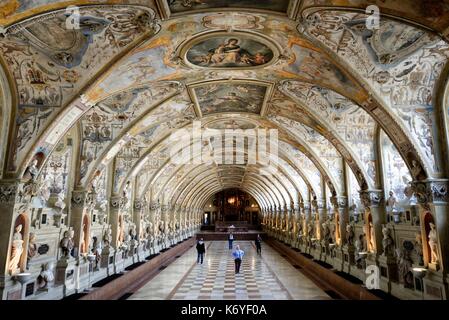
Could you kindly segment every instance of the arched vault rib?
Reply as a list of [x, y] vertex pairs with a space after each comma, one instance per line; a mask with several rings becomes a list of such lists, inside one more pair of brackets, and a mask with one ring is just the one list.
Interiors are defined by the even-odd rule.
[[[214, 171], [214, 173], [209, 173], [209, 171], [207, 167], [203, 172], [208, 173], [204, 178], [201, 173], [199, 175], [196, 171], [195, 174], [195, 178], [184, 186], [177, 197], [174, 197], [172, 201], [175, 203], [179, 201], [184, 198], [184, 199], [188, 197], [189, 194], [194, 195], [197, 191], [197, 189], [205, 185], [207, 185], [208, 181], [199, 182], [201, 183], [199, 184], [195, 184], [195, 179], [197, 178], [200, 180], [206, 179], [207, 180], [206, 177], [214, 181], [216, 180], [216, 176]], [[280, 202], [278, 197], [271, 189], [264, 185], [262, 188], [264, 189], [266, 194], [267, 192], [273, 199], [277, 199], [276, 203], [277, 202]], [[262, 181], [257, 181], [256, 183], [260, 185], [262, 185]], [[184, 195], [187, 191], [187, 195], [184, 196]], [[188, 189], [191, 188], [191, 190]], [[239, 186], [234, 186], [237, 187]]]
[[[185, 201], [187, 206], [192, 200], [193, 202], [195, 198], [203, 199], [207, 199], [213, 194], [219, 190], [222, 190], [226, 188], [233, 187], [237, 187], [236, 185], [223, 186], [219, 184], [216, 184], [216, 188], [214, 191], [212, 188], [211, 183], [214, 184], [214, 180], [206, 181], [205, 185], [198, 185], [192, 188], [193, 189], [189, 192], [189, 196], [184, 197], [183, 204]], [[249, 187], [238, 187], [248, 192], [253, 194], [256, 198], [265, 199], [271, 199], [271, 203], [272, 205], [276, 203], [271, 197], [270, 193], [262, 192], [260, 190], [257, 183]], [[254, 189], [259, 196], [257, 197], [250, 191]], [[206, 193], [202, 192], [205, 191]], [[262, 196], [265, 195], [265, 197]]]
[[[183, 189], [178, 197], [174, 199], [174, 202], [183, 201], [182, 199], [186, 200], [185, 199], [190, 197], [196, 194], [198, 188], [208, 184], [209, 183], [208, 179], [211, 180], [217, 179], [215, 173], [210, 173], [205, 177], [200, 176], [202, 175], [197, 175], [196, 178], [187, 184]], [[263, 189], [270, 194], [273, 198], [277, 200], [276, 203], [281, 203], [280, 198], [279, 200], [279, 195], [274, 192], [261, 181], [259, 181], [255, 182], [262, 186], [263, 184]], [[197, 177], [199, 180], [203, 180], [204, 181], [197, 185], [194, 182]], [[205, 172], [207, 173], [208, 171], [206, 168]], [[234, 186], [237, 187], [239, 186]]]
[[[432, 91], [429, 87], [434, 88], [433, 76], [441, 71], [441, 61], [446, 61], [449, 57], [447, 49], [449, 45], [441, 40], [435, 45], [435, 35], [426, 34], [428, 42], [417, 43], [424, 37], [413, 39], [403, 38], [416, 46], [409, 44], [407, 50], [392, 50], [387, 56], [382, 52], [378, 53], [375, 48], [366, 48], [367, 43], [372, 45], [374, 41], [385, 41], [382, 32], [391, 33], [391, 37], [398, 39], [400, 35], [391, 31], [396, 23], [387, 19], [381, 19], [380, 28], [374, 30], [370, 39], [366, 35], [366, 26], [363, 20], [367, 15], [336, 10], [332, 11], [322, 7], [318, 12], [308, 12], [301, 27], [308, 39], [328, 56], [343, 70], [352, 75], [365, 90], [366, 97], [354, 97], [355, 101], [372, 115], [396, 146], [409, 169], [413, 174], [415, 180], [421, 180], [427, 177], [438, 176], [440, 158], [431, 149], [433, 144], [428, 140], [433, 128], [427, 128], [428, 132], [423, 134], [410, 124], [412, 118], [426, 127], [428, 122], [433, 123], [435, 114], [425, 115], [432, 106]], [[409, 89], [413, 87], [425, 89], [420, 94], [400, 92], [401, 86]], [[339, 26], [327, 31], [325, 25], [327, 20], [332, 21], [332, 26]], [[420, 109], [419, 112], [401, 112], [401, 108], [408, 110]], [[429, 58], [438, 65], [430, 65]], [[412, 36], [417, 33], [409, 32]], [[353, 26], [354, 30], [348, 30]], [[378, 61], [373, 60], [377, 56]]]
[[[308, 186], [309, 188], [314, 189], [314, 195], [319, 189], [318, 185], [312, 188], [310, 183], [308, 179], [304, 173], [302, 173], [299, 165], [293, 166], [294, 161], [288, 153], [285, 153], [280, 149], [281, 158], [294, 167], [294, 168], [301, 176]], [[136, 162], [134, 167], [128, 171], [133, 173], [133, 177], [139, 173], [134, 169], [142, 167], [141, 163], [146, 160], [150, 153], [154, 150], [163, 149], [163, 147], [165, 140], [161, 139], [159, 143], [162, 145], [155, 146], [150, 150], [143, 154], [140, 160]], [[145, 194], [145, 190], [151, 185], [152, 181], [156, 178], [158, 173], [162, 170], [162, 166], [154, 173], [152, 177], [148, 180], [146, 185], [142, 191], [139, 190], [139, 194]], [[292, 138], [288, 142], [300, 147], [301, 149], [302, 145], [297, 144]], [[325, 173], [322, 172], [323, 176], [327, 176], [328, 172], [324, 170], [322, 165], [321, 167]], [[293, 196], [294, 202], [297, 202], [296, 197], [297, 196]], [[294, 184], [298, 191], [301, 189], [295, 184]], [[303, 198], [307, 198], [307, 196], [303, 194]], [[168, 159], [165, 164], [169, 163]], [[193, 140], [189, 147], [193, 144]], [[281, 167], [282, 169], [282, 165], [278, 165]]]

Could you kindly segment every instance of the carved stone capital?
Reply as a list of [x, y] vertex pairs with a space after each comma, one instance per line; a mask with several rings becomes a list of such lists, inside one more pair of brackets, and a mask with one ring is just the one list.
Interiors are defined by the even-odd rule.
[[331, 203], [335, 209], [343, 209], [348, 207], [348, 198], [343, 196], [334, 196], [330, 198]]
[[89, 201], [88, 192], [85, 190], [73, 190], [72, 193], [71, 200], [71, 204], [72, 208], [83, 208]]
[[427, 181], [417, 181], [412, 183], [412, 187], [417, 199], [419, 204], [426, 205], [432, 203], [449, 203], [449, 184], [448, 180], [429, 180]]
[[18, 190], [18, 186], [17, 182], [0, 181], [0, 204], [5, 205], [13, 205], [15, 202], [16, 197]]
[[144, 204], [144, 200], [139, 199], [135, 199], [134, 202], [134, 208], [135, 210], [139, 210], [143, 208]]
[[111, 197], [109, 201], [110, 207], [110, 208], [114, 210], [118, 210], [120, 207], [121, 197], [117, 196], [112, 196], [114, 197]]
[[383, 201], [383, 194], [381, 190], [364, 190], [360, 191], [360, 197], [361, 201], [366, 208], [371, 207], [378, 207], [380, 206], [382, 201]]

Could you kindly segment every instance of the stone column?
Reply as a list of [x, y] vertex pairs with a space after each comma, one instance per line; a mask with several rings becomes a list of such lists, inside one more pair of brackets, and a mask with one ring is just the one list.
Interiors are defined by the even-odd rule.
[[118, 242], [120, 229], [119, 231], [119, 217], [120, 197], [118, 196], [114, 196], [109, 198], [109, 220], [111, 227], [111, 246], [115, 249], [117, 249], [119, 244]]
[[424, 248], [424, 254], [427, 256], [432, 256], [426, 245], [429, 241], [425, 228], [424, 216], [425, 212], [430, 212], [434, 222], [437, 236], [436, 253], [438, 257], [437, 263], [432, 263], [428, 258], [424, 258], [430, 271], [424, 279], [425, 294], [430, 298], [448, 299], [449, 295], [449, 291], [447, 282], [449, 273], [449, 187], [449, 183], [447, 179], [430, 179], [425, 181], [413, 183], [413, 188], [417, 197], [420, 209], [420, 221], [422, 237], [422, 241]]
[[[360, 199], [366, 210], [368, 210], [371, 214], [374, 231], [375, 239], [375, 254], [378, 256], [382, 251], [382, 227], [386, 222], [386, 215], [383, 194], [383, 190], [365, 190], [360, 192]], [[368, 242], [369, 235], [364, 235]], [[365, 225], [368, 223], [365, 218]]]
[[[331, 202], [334, 207], [336, 213], [334, 217], [335, 223], [337, 223], [337, 215], [338, 217], [338, 226], [335, 227], [338, 228], [340, 238], [334, 249], [334, 266], [340, 271], [344, 269], [344, 262], [345, 252], [343, 249], [346, 243], [346, 226], [349, 222], [349, 215], [348, 198], [344, 196], [336, 196], [331, 198]], [[349, 257], [349, 253], [346, 249], [346, 256]]]
[[[74, 238], [76, 254], [79, 256], [83, 239], [81, 239], [83, 230], [83, 222], [84, 214], [93, 201], [92, 194], [87, 191], [82, 189], [72, 190], [71, 203], [71, 207], [70, 224], [74, 231]], [[90, 228], [90, 225], [86, 227], [89, 233]], [[88, 247], [88, 242], [84, 245]], [[89, 216], [89, 223], [91, 223]], [[90, 235], [88, 238], [90, 239]]]
[[309, 225], [311, 221], [311, 205], [309, 201], [305, 201], [302, 203], [303, 209], [304, 218], [303, 221], [303, 230], [304, 234], [303, 241], [303, 249], [304, 251], [308, 251], [310, 252], [311, 247], [311, 243], [310, 238], [315, 236], [311, 235], [311, 230], [309, 230]]
[[[14, 216], [14, 210], [16, 202], [19, 202], [19, 182], [14, 180], [6, 181], [1, 179], [0, 184], [0, 251], [1, 277], [8, 273], [8, 269], [7, 265], [9, 258], [11, 246], [10, 244], [13, 232], [13, 225], [15, 217]], [[0, 286], [3, 286], [3, 281], [0, 281]]]
[[[332, 205], [334, 206], [334, 209], [338, 215], [338, 229], [340, 237], [340, 241], [336, 244], [341, 247], [345, 244], [346, 240], [346, 224], [349, 223], [349, 215], [348, 198], [344, 196], [336, 196], [331, 198]], [[337, 221], [337, 215], [335, 215], [334, 220], [335, 218], [335, 224]]]

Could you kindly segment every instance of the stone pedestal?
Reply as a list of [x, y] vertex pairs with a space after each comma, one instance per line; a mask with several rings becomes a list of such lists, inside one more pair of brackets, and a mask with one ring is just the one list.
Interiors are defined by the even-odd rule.
[[445, 300], [449, 298], [446, 296], [447, 288], [447, 283], [444, 282], [444, 276], [441, 271], [437, 271], [429, 270], [427, 274], [423, 279], [424, 293], [424, 298], [427, 300]]
[[108, 246], [103, 248], [101, 255], [100, 266], [100, 268], [106, 268], [107, 270], [107, 275], [109, 276], [113, 274], [114, 272], [114, 254], [115, 250], [112, 247]]
[[342, 256], [343, 260], [342, 267], [342, 271], [349, 273], [351, 272], [351, 269], [355, 268], [355, 250], [354, 246], [350, 246], [346, 245], [342, 247]]
[[114, 254], [114, 273], [119, 273], [123, 271], [125, 267], [124, 264], [125, 262], [123, 258], [123, 251], [119, 250], [116, 250]]
[[398, 271], [396, 259], [393, 257], [382, 255], [378, 257], [380, 272], [380, 289], [386, 292], [391, 293], [391, 282], [398, 283]]
[[336, 270], [341, 271], [343, 270], [343, 254], [342, 249], [341, 247], [336, 245], [335, 247], [331, 248], [331, 256], [331, 262], [330, 262]]
[[64, 285], [64, 296], [70, 295], [70, 294], [74, 293], [77, 288], [78, 282], [78, 271], [76, 265], [76, 260], [72, 257], [66, 257], [68, 258], [63, 257], [57, 262], [55, 270], [56, 270], [55, 275], [55, 285]]

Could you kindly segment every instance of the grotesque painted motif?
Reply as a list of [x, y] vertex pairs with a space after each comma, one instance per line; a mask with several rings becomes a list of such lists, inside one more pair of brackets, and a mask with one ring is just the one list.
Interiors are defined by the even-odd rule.
[[273, 59], [273, 51], [266, 45], [244, 36], [239, 36], [227, 35], [225, 36], [218, 36], [201, 41], [188, 50], [186, 58], [189, 62], [195, 65], [205, 67], [224, 67], [226, 68], [241, 67], [261, 66], [269, 62]]
[[355, 73], [363, 77], [382, 98], [385, 104], [396, 116], [401, 125], [405, 127], [425, 158], [431, 170], [438, 171], [434, 157], [433, 136], [432, 127], [435, 121], [433, 107], [434, 99], [432, 90], [443, 69], [445, 62], [449, 56], [449, 45], [436, 36], [426, 33], [419, 29], [382, 18], [379, 29], [368, 30], [365, 23], [367, 15], [356, 13], [346, 13], [335, 11], [320, 11], [309, 16], [307, 20], [307, 32], [335, 52], [349, 64]]
[[[376, 123], [368, 113], [348, 99], [331, 90], [297, 81], [287, 81], [281, 84], [280, 89], [297, 101], [301, 103], [301, 105], [318, 118], [326, 119], [323, 125], [329, 126], [340, 139], [345, 142], [355, 157], [360, 160], [359, 164], [362, 165], [366, 173], [370, 179], [370, 183], [376, 182], [375, 155], [375, 146], [374, 139], [375, 135]], [[303, 118], [300, 106], [293, 104], [281, 96], [276, 95], [274, 101], [275, 105], [269, 109], [272, 113], [281, 114], [291, 118], [294, 114], [299, 119]], [[352, 162], [351, 158], [346, 160]]]
[[176, 13], [189, 11], [196, 10], [202, 10], [222, 8], [234, 8], [259, 9], [283, 12], [287, 11], [289, 0], [268, 0], [260, 1], [256, 3], [250, 0], [232, 0], [228, 1], [222, 0], [167, 0], [169, 6], [172, 13]]
[[7, 37], [0, 42], [0, 51], [12, 71], [17, 84], [19, 108], [16, 114], [16, 127], [15, 152], [11, 157], [10, 169], [14, 170], [17, 163], [21, 161], [27, 146], [39, 135], [49, 122], [57, 113], [60, 108], [64, 106], [93, 75], [113, 57], [121, 52], [141, 34], [150, 30], [154, 30], [153, 21], [154, 15], [151, 11], [140, 8], [133, 8], [125, 6], [109, 9], [99, 6], [80, 8], [80, 15], [79, 28], [67, 28], [65, 11], [49, 13], [12, 26], [7, 29]]
[[266, 86], [242, 83], [243, 84], [209, 84], [194, 88], [195, 95], [198, 101], [199, 107], [203, 115], [225, 112], [239, 112], [260, 113], [263, 105], [267, 88]]

